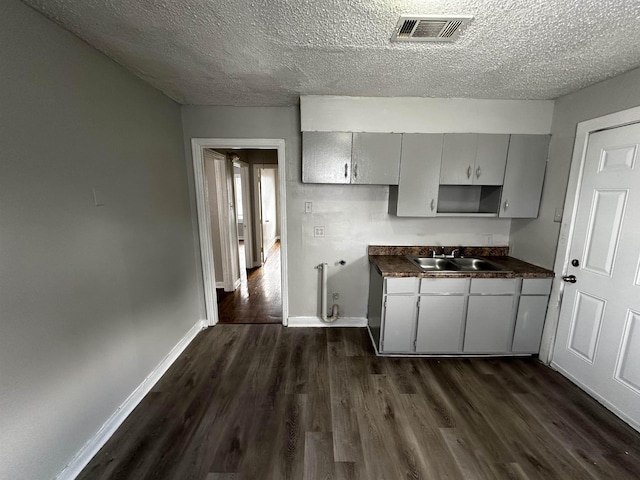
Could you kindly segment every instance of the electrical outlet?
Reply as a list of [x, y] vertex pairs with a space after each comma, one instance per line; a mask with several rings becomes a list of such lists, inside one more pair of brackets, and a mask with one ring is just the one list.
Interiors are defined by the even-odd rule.
[[314, 226], [313, 229], [313, 233], [314, 237], [324, 237], [325, 235], [325, 227], [323, 226]]
[[308, 201], [306, 202], [305, 203], [305, 213], [312, 213], [312, 202]]

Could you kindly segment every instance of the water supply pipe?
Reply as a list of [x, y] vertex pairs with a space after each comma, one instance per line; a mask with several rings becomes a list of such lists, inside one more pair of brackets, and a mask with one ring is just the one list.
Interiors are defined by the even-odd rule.
[[332, 308], [332, 312], [330, 316], [327, 315], [327, 289], [328, 263], [323, 263], [315, 267], [321, 270], [321, 317], [323, 322], [329, 323], [333, 323], [338, 319], [339, 315], [339, 308], [338, 304], [333, 304]]

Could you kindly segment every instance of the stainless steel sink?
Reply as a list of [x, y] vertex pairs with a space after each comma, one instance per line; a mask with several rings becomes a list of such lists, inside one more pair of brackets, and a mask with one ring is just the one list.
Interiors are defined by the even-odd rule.
[[479, 258], [473, 258], [470, 257], [466, 258], [457, 258], [452, 260], [456, 265], [460, 267], [460, 270], [469, 271], [505, 271], [504, 268], [492, 262]]
[[411, 256], [407, 256], [406, 258], [425, 272], [470, 272], [493, 271], [510, 271], [497, 264], [481, 258], [468, 257], [462, 258], [440, 258]]
[[456, 271], [460, 270], [456, 265], [452, 263], [453, 259], [441, 258], [424, 257], [410, 256], [406, 256], [409, 260], [424, 271]]

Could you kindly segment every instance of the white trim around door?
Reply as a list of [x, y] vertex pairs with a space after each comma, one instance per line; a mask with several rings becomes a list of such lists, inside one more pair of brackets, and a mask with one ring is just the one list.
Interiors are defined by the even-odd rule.
[[280, 198], [279, 211], [281, 223], [281, 277], [282, 315], [283, 323], [286, 327], [288, 320], [288, 297], [286, 203], [285, 140], [283, 139], [201, 138], [192, 138], [191, 141], [199, 235], [203, 275], [206, 316], [209, 327], [215, 325], [218, 321], [215, 274], [209, 212], [203, 154], [203, 149], [207, 148], [218, 149], [277, 149], [278, 165], [279, 192]]
[[564, 288], [562, 277], [568, 269], [570, 258], [570, 249], [576, 221], [576, 210], [585, 158], [590, 134], [597, 131], [622, 126], [640, 121], [640, 107], [636, 107], [578, 123], [577, 128], [570, 172], [564, 206], [565, 218], [561, 226], [554, 267], [555, 276], [548, 308], [540, 351], [539, 359], [547, 365], [551, 363], [556, 337]]

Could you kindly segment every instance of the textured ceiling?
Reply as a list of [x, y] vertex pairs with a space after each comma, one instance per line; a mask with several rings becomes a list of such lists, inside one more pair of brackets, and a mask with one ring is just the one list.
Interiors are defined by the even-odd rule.
[[[74, 33], [180, 103], [208, 105], [297, 105], [299, 95], [462, 97], [508, 99], [552, 99], [640, 65], [640, 0], [200, 0], [23, 0]], [[454, 44], [389, 43], [399, 14], [462, 14], [476, 17]]]

